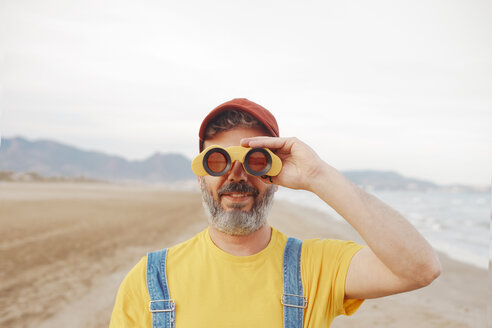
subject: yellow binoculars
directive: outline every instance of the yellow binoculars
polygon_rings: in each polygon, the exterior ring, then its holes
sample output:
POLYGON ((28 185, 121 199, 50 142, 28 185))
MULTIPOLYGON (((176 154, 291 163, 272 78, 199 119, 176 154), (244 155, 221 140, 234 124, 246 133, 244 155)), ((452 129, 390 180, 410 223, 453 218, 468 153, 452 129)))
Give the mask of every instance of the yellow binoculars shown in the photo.
POLYGON ((282 167, 282 163, 279 157, 266 148, 250 148, 238 146, 224 147, 216 145, 212 145, 203 150, 192 162, 192 169, 196 176, 202 176, 208 175, 215 176, 221 176, 227 173, 231 168, 234 161, 240 161, 248 174, 255 176, 275 176, 279 174, 282 167))

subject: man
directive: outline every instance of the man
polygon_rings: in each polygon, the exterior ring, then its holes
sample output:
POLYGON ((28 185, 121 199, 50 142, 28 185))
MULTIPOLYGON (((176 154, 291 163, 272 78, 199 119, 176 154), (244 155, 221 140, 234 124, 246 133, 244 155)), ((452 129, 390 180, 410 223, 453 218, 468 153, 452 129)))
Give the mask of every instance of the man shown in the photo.
POLYGON ((170 248, 167 252, 151 253, 140 261, 125 278, 118 293, 111 321, 111 327, 146 327, 159 326, 160 314, 167 326, 190 327, 329 327, 335 316, 342 314, 350 315, 356 311, 364 299, 380 297, 413 290, 427 285, 440 275, 440 263, 431 246, 399 213, 356 186, 323 160, 308 146, 297 138, 279 138, 277 122, 271 113, 259 105, 246 99, 234 99, 217 107, 204 120, 200 129, 200 154, 193 164, 194 171, 198 173, 203 202, 209 221, 209 227, 188 241, 170 248), (274 193, 280 185, 288 188, 309 190, 314 193, 340 214, 354 227, 367 243, 368 247, 363 247, 352 242, 333 240, 306 240, 301 243, 291 239, 267 224, 267 217, 274 193), (263 159, 237 157, 250 152, 250 148, 266 148, 261 151, 268 158, 269 164, 265 170, 282 169, 269 175, 261 173, 263 159), (286 273, 299 271, 297 286, 301 292, 293 295, 283 289, 291 284, 286 273), (298 254, 294 255, 286 245, 299 245, 298 254), (295 270, 288 266, 293 262, 292 257, 301 263, 295 270), (218 156, 208 152, 211 148, 220 148, 218 156), (229 155, 228 165, 222 162, 229 155), (281 161, 272 162, 277 156, 281 161), (255 166, 261 166, 256 172, 255 166))

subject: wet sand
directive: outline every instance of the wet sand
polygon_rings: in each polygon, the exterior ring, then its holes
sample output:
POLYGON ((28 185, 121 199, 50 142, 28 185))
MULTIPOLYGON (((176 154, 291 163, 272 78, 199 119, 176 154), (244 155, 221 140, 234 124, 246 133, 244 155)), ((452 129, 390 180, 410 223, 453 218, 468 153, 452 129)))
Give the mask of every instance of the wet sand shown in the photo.
MULTIPOLYGON (((200 195, 194 192, 168 191, 156 187, 82 183, 0 183, 0 327, 107 327, 117 289, 125 274, 148 251, 171 246, 192 236, 207 226, 200 195)), ((350 317, 337 317, 331 327, 486 327, 486 304, 488 289, 487 271, 452 260, 440 254, 443 270, 442 276, 430 286, 421 290, 376 300, 367 300, 358 312, 350 317)), ((270 223, 284 233, 301 238, 335 238, 362 241, 348 225, 334 220, 324 213, 277 200, 270 215, 270 223)))

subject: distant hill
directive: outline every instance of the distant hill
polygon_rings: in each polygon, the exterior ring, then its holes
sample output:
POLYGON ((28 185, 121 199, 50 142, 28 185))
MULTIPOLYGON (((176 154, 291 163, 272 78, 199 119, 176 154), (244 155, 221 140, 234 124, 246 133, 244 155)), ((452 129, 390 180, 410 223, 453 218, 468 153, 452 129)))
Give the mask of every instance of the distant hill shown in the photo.
POLYGON ((359 170, 357 171, 344 171, 343 174, 352 181, 365 189, 372 190, 372 189, 379 190, 383 189, 392 190, 402 189, 409 190, 430 190, 440 188, 437 184, 427 181, 411 178, 407 178, 393 171, 359 170))
POLYGON ((195 178, 191 168, 190 160, 180 154, 166 154, 156 153, 145 160, 137 161, 129 161, 122 157, 106 154, 99 152, 82 150, 71 146, 48 140, 30 141, 21 137, 2 138, 0 149, 0 171, 25 172, 33 172, 46 177, 58 176, 69 177, 83 177, 104 180, 134 180, 150 182, 173 182, 195 178))
MULTIPOLYGON (((191 169, 191 160, 180 154, 171 153, 165 154, 157 153, 141 161, 129 161, 122 157, 93 151, 88 151, 54 141, 44 140, 30 141, 21 137, 3 138, 0 147, 0 171, 5 171, 0 176, 0 181, 89 181, 93 180, 116 181, 128 180, 134 181, 171 183, 181 181, 194 180, 195 176, 191 169)), ((366 190, 428 190, 437 189, 453 191, 476 191, 476 188, 468 186, 440 186, 428 181, 405 177, 393 171, 358 170, 341 172, 349 179, 366 190)))

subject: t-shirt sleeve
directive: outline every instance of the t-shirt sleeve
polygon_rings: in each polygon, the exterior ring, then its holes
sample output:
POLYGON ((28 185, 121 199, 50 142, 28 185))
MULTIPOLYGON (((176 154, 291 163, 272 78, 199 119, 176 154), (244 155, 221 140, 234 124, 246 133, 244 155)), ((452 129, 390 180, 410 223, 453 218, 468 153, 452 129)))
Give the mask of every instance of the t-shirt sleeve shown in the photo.
POLYGON ((359 299, 345 299, 345 283, 348 270, 352 258, 363 246, 350 241, 334 240, 324 240, 314 239, 314 240, 304 240, 301 257, 302 265, 302 277, 303 283, 306 287, 308 302, 312 302, 313 306, 313 313, 324 313, 328 316, 330 320, 339 315, 351 315, 359 308, 363 301, 359 299))
POLYGON ((336 315, 352 315, 362 304, 363 300, 359 299, 345 299, 345 286, 348 269, 353 256, 364 247, 353 242, 341 242, 341 246, 339 250, 339 261, 337 277, 339 278, 335 286, 335 304, 343 304, 335 310, 336 315))
POLYGON ((110 322, 110 328, 143 327, 152 327, 151 318, 148 306, 150 301, 150 298, 147 291, 146 280, 146 275, 147 257, 143 257, 130 271, 123 280, 119 288, 116 298, 110 322))

